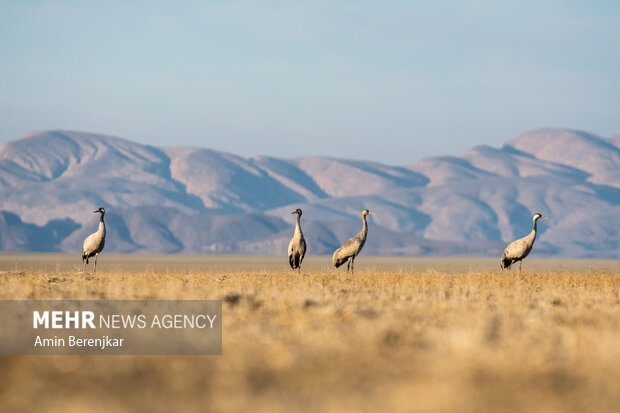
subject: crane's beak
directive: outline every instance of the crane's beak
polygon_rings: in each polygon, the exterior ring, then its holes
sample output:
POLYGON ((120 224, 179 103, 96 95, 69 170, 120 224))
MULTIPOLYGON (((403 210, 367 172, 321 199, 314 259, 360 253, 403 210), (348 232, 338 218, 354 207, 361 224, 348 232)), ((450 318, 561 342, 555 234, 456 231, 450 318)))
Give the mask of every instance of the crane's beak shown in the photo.
POLYGON ((369 210, 368 214, 375 215, 375 213, 370 211, 369 210))
POLYGON ((291 214, 296 214, 297 212, 298 211, 295 211, 291 212, 291 214))
POLYGON ((101 211, 98 210, 94 210, 96 211, 93 211, 93 213, 97 213, 101 211))
POLYGON ((544 216, 540 216, 542 217, 540 218, 549 219, 549 217, 544 216))

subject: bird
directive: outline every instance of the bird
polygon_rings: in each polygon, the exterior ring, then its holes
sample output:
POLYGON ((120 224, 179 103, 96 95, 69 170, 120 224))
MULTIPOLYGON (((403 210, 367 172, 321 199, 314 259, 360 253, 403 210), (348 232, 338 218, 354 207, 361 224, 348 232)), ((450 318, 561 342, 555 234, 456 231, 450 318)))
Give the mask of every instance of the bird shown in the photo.
POLYGON ((100 252, 103 250, 105 243, 106 230, 104 221, 105 209, 101 207, 96 210, 92 213, 100 213, 100 219, 98 229, 96 232, 88 236, 84 241, 82 250, 83 272, 85 272, 85 267, 88 263, 90 257, 95 257, 94 268, 94 272, 96 272, 97 259, 100 252))
POLYGON ((363 223, 362 231, 354 237, 348 240, 339 248, 334 253, 332 259, 333 265, 337 268, 346 262, 347 262, 347 271, 351 270, 353 274, 353 264, 354 260, 364 246, 367 236, 367 230, 368 230, 366 218, 367 215, 374 215, 374 212, 364 209, 361 214, 363 223))
POLYGON ((297 269, 301 271, 300 267, 306 252, 306 244, 305 239, 301 230, 300 224, 300 220, 302 213, 301 209, 298 208, 290 214, 297 214, 296 224, 293 236, 289 243, 288 250, 288 257, 290 266, 293 270, 297 269))
POLYGON ((510 269, 511 265, 519 261, 519 272, 521 272, 522 260, 527 257, 531 250, 535 241, 537 232, 537 220, 541 218, 546 219, 549 218, 539 213, 533 214, 533 228, 529 235, 514 241, 509 244, 508 245, 503 252, 501 259, 500 265, 502 269, 510 269))

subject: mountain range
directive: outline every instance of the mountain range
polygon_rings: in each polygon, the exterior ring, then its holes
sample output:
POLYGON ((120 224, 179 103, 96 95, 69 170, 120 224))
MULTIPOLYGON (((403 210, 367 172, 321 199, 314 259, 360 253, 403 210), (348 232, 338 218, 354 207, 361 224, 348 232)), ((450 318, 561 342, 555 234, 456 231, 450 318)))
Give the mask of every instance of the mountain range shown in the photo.
POLYGON ((369 219, 369 234, 364 253, 371 255, 456 255, 499 256, 507 242, 530 233, 533 213, 540 212, 552 219, 539 222, 539 231, 533 255, 584 258, 618 258, 620 254, 620 136, 605 138, 582 131, 546 128, 529 131, 505 142, 501 147, 476 146, 460 156, 431 157, 409 166, 392 166, 370 161, 313 156, 288 159, 260 156, 249 158, 198 147, 155 147, 105 135, 67 131, 38 131, 0 145, 0 251, 33 251, 80 252, 83 239, 96 230, 98 215, 90 213, 98 207, 106 208, 106 252, 211 254, 215 253, 284 254, 294 228, 295 216, 290 213, 298 207, 303 210, 302 226, 308 245, 308 254, 330 254, 345 240, 361 230, 361 211, 366 208, 377 213, 369 219))

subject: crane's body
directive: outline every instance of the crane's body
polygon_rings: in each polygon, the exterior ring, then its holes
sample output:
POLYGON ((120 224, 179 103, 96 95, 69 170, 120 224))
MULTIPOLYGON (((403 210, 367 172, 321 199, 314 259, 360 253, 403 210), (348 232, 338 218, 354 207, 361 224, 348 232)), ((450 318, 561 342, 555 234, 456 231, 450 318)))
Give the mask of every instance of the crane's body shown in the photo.
POLYGON ((306 244, 300 225, 300 219, 302 214, 302 210, 298 208, 297 210, 292 212, 291 214, 297 214, 296 224, 293 236, 289 243, 288 250, 288 257, 290 266, 293 270, 298 269, 300 273, 300 267, 306 252, 306 244))
POLYGON ((92 213, 100 213, 100 219, 98 229, 96 232, 88 236, 84 241, 82 250, 83 272, 85 272, 85 267, 91 257, 95 256, 94 267, 94 272, 96 272, 97 259, 99 254, 103 249, 105 245, 106 230, 104 220, 105 211, 104 208, 99 208, 92 213))
POLYGON ((500 264, 502 269, 510 268, 512 264, 518 261, 520 263, 519 268, 521 272, 522 260, 528 256, 533 246, 537 233, 537 220, 541 218, 548 218, 537 212, 533 217, 533 228, 529 235, 512 242, 506 247, 502 255, 500 264))
POLYGON ((362 215, 363 227, 361 232, 354 237, 348 240, 338 249, 334 253, 332 259, 333 265, 337 268, 347 262, 347 271, 351 270, 353 274, 353 264, 354 260, 363 247, 366 241, 368 228, 367 223, 366 216, 374 213, 367 210, 363 210, 362 215))

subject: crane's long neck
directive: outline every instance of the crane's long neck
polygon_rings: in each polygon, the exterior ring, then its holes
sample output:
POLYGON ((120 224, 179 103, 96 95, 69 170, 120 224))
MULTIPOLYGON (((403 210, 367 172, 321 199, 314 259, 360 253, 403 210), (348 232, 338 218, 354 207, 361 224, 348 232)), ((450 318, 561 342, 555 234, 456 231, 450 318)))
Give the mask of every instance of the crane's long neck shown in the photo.
POLYGON ((301 215, 298 214, 297 216, 296 223, 295 231, 294 235, 297 236, 301 236, 303 235, 301 229, 300 225, 300 221, 301 215))
POLYGON ((536 237, 537 231, 537 222, 538 218, 535 218, 533 221, 533 228, 530 234, 528 235, 533 239, 537 238, 536 237))
POLYGON ((367 234, 368 228, 367 224, 366 215, 362 215, 363 227, 361 233, 360 233, 365 240, 367 234))
POLYGON ((101 214, 99 223, 98 232, 104 234, 104 236, 106 232, 105 225, 103 217, 103 214, 101 214))

